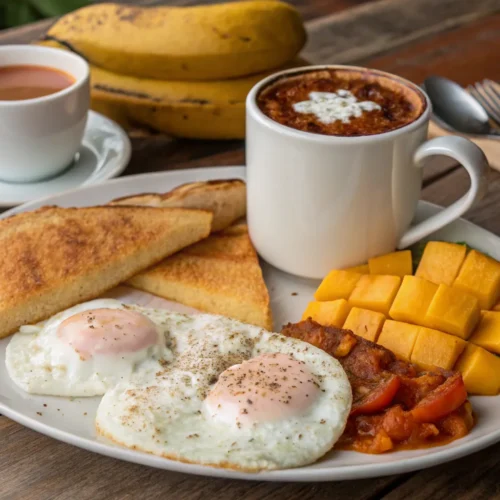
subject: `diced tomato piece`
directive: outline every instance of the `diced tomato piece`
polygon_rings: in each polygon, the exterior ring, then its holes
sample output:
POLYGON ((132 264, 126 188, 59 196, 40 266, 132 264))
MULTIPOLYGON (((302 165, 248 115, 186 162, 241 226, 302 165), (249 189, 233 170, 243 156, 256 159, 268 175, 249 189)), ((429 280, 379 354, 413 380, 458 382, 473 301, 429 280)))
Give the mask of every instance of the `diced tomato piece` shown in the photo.
POLYGON ((372 388, 370 392, 365 396, 353 403, 350 415, 352 416, 362 414, 371 414, 379 412, 388 407, 391 403, 400 386, 400 378, 396 375, 390 375, 389 377, 380 380, 380 382, 377 386, 372 388))
POLYGON ((403 410, 399 404, 388 408, 383 415, 381 425, 391 439, 398 442, 408 439, 412 434, 417 424, 415 423, 414 419, 410 413, 403 410))
POLYGON ((454 412, 442 419, 439 423, 439 427, 449 436, 453 438, 458 438, 463 437, 468 434, 469 430, 467 423, 462 416, 457 413, 459 412, 454 412))
POLYGON ((402 403, 406 409, 410 409, 414 407, 430 393, 446 381, 446 377, 442 374, 425 372, 413 378, 404 376, 401 377, 401 386, 395 398, 395 403, 402 403))
POLYGON ((462 377, 460 373, 456 373, 449 378, 442 384, 425 396, 411 411, 413 416, 417 422, 434 422, 448 415, 462 405, 467 400, 467 392, 462 377))
POLYGON ((359 440, 360 446, 361 444, 359 451, 366 453, 377 454, 383 453, 392 450, 394 445, 391 439, 383 429, 379 429, 376 435, 370 440, 359 440))

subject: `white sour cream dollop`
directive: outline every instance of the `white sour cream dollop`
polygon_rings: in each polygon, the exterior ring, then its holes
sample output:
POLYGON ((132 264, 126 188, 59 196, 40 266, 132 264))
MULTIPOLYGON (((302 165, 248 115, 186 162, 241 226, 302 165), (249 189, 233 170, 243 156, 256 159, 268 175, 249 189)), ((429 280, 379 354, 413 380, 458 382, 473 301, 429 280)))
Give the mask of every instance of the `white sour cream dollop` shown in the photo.
POLYGON ((380 110, 382 108, 377 103, 370 101, 358 101, 356 97, 349 91, 345 90, 339 90, 336 92, 312 92, 308 95, 310 100, 296 103, 293 106, 294 110, 299 113, 314 114, 319 121, 325 124, 329 124, 339 120, 345 123, 349 123, 351 118, 361 117, 364 111, 380 110))

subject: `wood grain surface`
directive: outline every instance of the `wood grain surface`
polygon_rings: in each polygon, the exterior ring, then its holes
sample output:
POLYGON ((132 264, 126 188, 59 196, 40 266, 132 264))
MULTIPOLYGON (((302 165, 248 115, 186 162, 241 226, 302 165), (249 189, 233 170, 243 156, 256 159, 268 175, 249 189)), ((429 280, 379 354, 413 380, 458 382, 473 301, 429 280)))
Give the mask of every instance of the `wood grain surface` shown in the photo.
MULTIPOLYGON (((420 472, 368 480, 312 484, 290 484, 237 481, 196 477, 161 471, 100 456, 56 441, 23 427, 0 416, 0 499, 40 500, 51 499, 123 499, 240 500, 379 499, 479 499, 500 498, 500 445, 454 462, 420 472)), ((500 42, 500 0, 293 0, 306 20, 310 37, 305 53, 315 63, 357 63, 393 72, 417 82, 432 74, 440 74, 466 84, 485 77, 500 80, 498 53, 500 42)), ((176 140, 159 135, 133 139, 133 157, 124 175, 164 170, 245 163, 243 141, 202 141, 176 140)), ((427 170, 422 198, 445 206, 458 198, 468 187, 468 176, 462 168, 440 165, 427 170)), ((500 173, 492 172, 488 192, 483 200, 466 215, 468 219, 500 235, 500 173)), ((0 33, 0 44, 32 42, 50 26, 51 20, 0 33)), ((183 0, 173 1, 144 0, 126 3, 190 5, 212 1, 183 0)))
POLYGON ((382 0, 375 2, 371 2, 352 9, 346 9, 342 14, 334 14, 308 22, 309 41, 304 52, 305 56, 314 62, 338 64, 353 63, 433 34, 466 24, 498 10, 499 6, 498 0, 475 0, 472 7, 471 0, 418 0, 382 0))

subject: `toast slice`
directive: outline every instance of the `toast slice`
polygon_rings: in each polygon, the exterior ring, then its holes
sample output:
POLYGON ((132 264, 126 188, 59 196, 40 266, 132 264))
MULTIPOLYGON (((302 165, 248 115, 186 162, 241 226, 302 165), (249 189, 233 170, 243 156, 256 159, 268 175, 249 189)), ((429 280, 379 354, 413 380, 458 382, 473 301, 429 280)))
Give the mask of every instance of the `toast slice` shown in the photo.
POLYGON ((246 215, 246 186, 244 182, 238 179, 229 179, 227 180, 220 180, 197 182, 182 185, 165 194, 146 193, 115 199, 109 204, 130 205, 143 205, 157 207, 195 208, 213 211, 214 216, 212 226, 212 231, 220 231, 246 215))
POLYGON ((256 252, 251 242, 246 223, 238 223, 164 260, 159 264, 136 275, 127 281, 128 285, 164 298, 211 313, 223 315, 251 324, 272 330, 272 317, 269 296, 263 277, 256 252))
POLYGON ((2 251, 2 260, 0 264, 0 338, 16 331, 21 325, 41 321, 62 310, 81 302, 95 298, 144 269, 185 247, 208 236, 211 228, 212 212, 198 210, 142 207, 98 206, 85 208, 44 207, 33 212, 25 213, 0 221, 0 247, 2 251))

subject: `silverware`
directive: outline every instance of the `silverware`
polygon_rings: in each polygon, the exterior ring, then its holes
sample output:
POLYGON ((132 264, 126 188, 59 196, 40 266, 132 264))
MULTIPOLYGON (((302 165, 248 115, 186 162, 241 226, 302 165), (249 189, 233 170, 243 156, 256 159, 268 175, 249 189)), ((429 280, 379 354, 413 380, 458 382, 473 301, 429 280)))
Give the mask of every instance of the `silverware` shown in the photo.
POLYGON ((425 80, 423 86, 429 96, 432 103, 434 115, 438 124, 443 123, 447 125, 446 129, 474 136, 486 136, 497 139, 500 135, 500 131, 490 125, 488 114, 480 103, 458 84, 448 79, 436 76, 432 76, 425 80))
POLYGON ((472 96, 481 104, 491 118, 500 126, 500 85, 492 80, 486 79, 481 82, 477 82, 473 85, 469 85, 467 89, 472 96))

